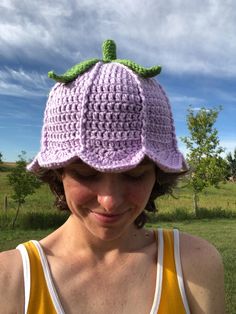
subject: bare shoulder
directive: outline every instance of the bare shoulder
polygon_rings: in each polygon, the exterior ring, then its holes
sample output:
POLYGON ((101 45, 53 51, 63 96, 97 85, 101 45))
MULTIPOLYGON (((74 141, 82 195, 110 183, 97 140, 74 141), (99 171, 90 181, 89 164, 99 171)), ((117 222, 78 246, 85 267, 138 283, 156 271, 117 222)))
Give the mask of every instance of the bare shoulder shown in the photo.
POLYGON ((219 252, 212 244, 205 240, 185 233, 180 233, 180 250, 184 281, 188 300, 191 308, 191 313, 196 314, 206 313, 213 314, 224 314, 225 312, 224 276, 224 272, 222 258, 219 252))
POLYGON ((3 252, 0 253, 0 307, 3 312, 11 314, 12 313, 17 314, 15 313, 20 313, 23 306, 22 302, 23 302, 24 291, 23 276, 23 267, 21 258, 20 253, 17 249, 3 252))

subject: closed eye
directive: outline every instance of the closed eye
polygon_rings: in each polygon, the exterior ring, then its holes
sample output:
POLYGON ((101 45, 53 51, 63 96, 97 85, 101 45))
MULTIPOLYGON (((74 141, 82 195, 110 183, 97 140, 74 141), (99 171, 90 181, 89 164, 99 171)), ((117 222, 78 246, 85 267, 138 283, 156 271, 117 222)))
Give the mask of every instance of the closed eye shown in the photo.
POLYGON ((70 171, 70 175, 76 179, 85 180, 94 179, 98 177, 99 173, 100 172, 79 172, 75 170, 73 171, 74 170, 70 171))
POLYGON ((96 178, 98 175, 99 174, 94 174, 86 175, 82 174, 84 175, 80 174, 79 175, 78 173, 74 175, 79 178, 84 179, 96 178))
POLYGON ((146 173, 145 172, 139 173, 128 173, 128 172, 124 174, 126 178, 130 179, 139 180, 137 179, 142 179, 145 175, 146 173))
POLYGON ((153 168, 148 165, 143 165, 133 170, 128 171, 124 173, 127 177, 128 178, 135 180, 143 179, 144 178, 149 175, 155 171, 153 168))

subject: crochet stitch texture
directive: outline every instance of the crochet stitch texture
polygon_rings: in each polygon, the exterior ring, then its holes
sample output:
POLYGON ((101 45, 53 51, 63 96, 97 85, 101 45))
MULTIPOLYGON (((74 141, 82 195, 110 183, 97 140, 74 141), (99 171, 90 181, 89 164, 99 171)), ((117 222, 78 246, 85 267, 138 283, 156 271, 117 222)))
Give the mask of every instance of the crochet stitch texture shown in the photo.
POLYGON ((40 151, 28 168, 31 171, 38 171, 41 167, 53 169, 62 167, 79 158, 99 171, 122 171, 133 168, 137 165, 147 156, 166 172, 181 172, 187 168, 183 155, 178 151, 173 119, 169 101, 162 87, 153 78, 143 78, 123 64, 116 62, 105 62, 99 61, 83 74, 78 75, 76 79, 68 83, 56 83, 50 92, 45 111, 40 151))

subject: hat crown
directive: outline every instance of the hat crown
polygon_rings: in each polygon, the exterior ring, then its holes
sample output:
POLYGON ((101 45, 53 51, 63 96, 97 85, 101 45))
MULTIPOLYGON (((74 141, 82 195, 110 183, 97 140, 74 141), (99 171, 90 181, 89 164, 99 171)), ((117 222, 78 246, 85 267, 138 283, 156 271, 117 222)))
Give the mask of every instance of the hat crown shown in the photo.
POLYGON ((116 55, 114 42, 106 42, 103 47, 103 61, 95 60, 87 62, 82 72, 78 73, 81 69, 81 65, 60 78, 70 78, 67 83, 56 83, 50 92, 45 111, 40 151, 28 168, 32 171, 37 171, 42 167, 52 169, 62 167, 79 158, 92 167, 100 171, 121 171, 133 168, 147 156, 152 160, 163 170, 167 172, 179 172, 187 167, 182 154, 178 151, 174 125, 169 101, 161 85, 154 79, 141 74, 140 66, 128 60, 113 59, 116 55), (76 76, 72 72, 76 70, 76 76))

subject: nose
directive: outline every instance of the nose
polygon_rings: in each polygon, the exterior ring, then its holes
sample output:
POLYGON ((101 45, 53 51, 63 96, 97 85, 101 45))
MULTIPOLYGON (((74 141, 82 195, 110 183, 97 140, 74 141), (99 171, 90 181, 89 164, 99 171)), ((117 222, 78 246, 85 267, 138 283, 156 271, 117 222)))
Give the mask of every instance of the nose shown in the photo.
POLYGON ((101 187, 97 195, 97 200, 101 207, 108 212, 115 212, 121 210, 121 207, 124 202, 124 190, 122 185, 118 178, 117 178, 115 174, 109 174, 106 176, 105 174, 104 178, 101 183, 101 187))

